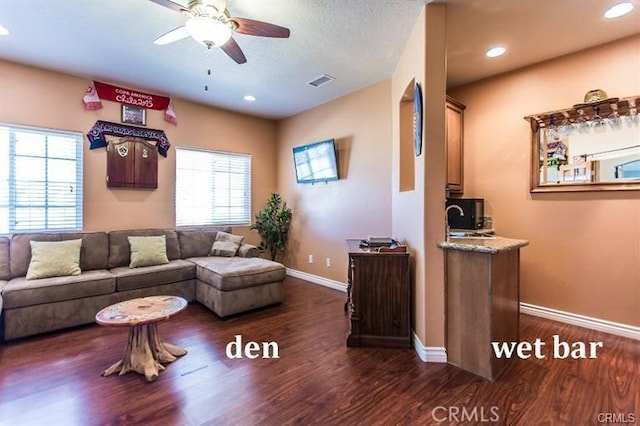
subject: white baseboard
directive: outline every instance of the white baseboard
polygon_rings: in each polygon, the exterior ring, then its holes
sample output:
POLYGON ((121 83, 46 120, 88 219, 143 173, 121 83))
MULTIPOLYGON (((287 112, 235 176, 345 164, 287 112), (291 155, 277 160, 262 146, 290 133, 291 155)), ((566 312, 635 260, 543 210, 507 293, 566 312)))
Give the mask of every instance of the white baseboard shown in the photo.
POLYGON ((432 363, 447 363, 447 358, 446 349, 443 347, 425 347, 416 334, 412 329, 412 335, 414 348, 417 353, 419 357, 423 362, 432 363))
POLYGON ((347 290, 347 284, 315 275, 300 271, 289 268, 286 268, 286 274, 292 277, 308 281, 312 283, 320 285, 334 289, 339 291, 346 292, 347 290))
MULTIPOLYGON (((419 357, 423 362, 438 363, 446 363, 447 361, 446 351, 444 347, 425 347, 415 333, 412 330, 412 335, 414 347, 419 357)), ((289 268, 286 268, 286 274, 292 277, 301 279, 311 283, 320 285, 337 290, 342 292, 346 292, 347 284, 315 275, 289 268)))
POLYGON ((640 340, 640 327, 623 324, 562 311, 520 302, 520 313, 527 314, 565 323, 608 333, 637 340, 640 340))
MULTIPOLYGON (((590 317, 520 302, 520 313, 541 317, 560 322, 565 323, 629 338, 636 340, 640 340, 640 327, 633 326, 590 317)), ((421 360, 434 363, 447 362, 446 348, 442 347, 428 347, 424 346, 415 333, 412 332, 414 347, 421 360)), ((347 285, 344 283, 293 269, 287 267, 286 271, 287 275, 340 291, 346 292, 347 285)))

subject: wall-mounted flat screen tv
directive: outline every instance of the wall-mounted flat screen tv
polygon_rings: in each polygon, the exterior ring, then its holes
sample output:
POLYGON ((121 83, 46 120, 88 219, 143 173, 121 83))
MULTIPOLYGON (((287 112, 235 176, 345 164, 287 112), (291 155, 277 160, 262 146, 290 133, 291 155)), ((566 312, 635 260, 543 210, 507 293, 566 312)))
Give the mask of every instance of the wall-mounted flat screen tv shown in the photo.
POLYGON ((338 180, 337 158, 334 138, 310 144, 293 148, 294 159, 297 183, 309 183, 324 182, 338 180))

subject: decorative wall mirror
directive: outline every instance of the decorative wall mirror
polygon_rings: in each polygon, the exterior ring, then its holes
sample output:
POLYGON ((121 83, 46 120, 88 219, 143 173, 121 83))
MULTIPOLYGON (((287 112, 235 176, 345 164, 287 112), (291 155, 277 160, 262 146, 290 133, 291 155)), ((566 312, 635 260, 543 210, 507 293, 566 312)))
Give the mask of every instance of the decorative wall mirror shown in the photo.
POLYGON ((624 98, 608 98, 602 90, 587 92, 584 103, 562 110, 552 111, 525 117, 530 122, 532 131, 531 182, 531 192, 595 191, 600 190, 640 190, 640 121, 638 113, 640 106, 640 96, 624 98))

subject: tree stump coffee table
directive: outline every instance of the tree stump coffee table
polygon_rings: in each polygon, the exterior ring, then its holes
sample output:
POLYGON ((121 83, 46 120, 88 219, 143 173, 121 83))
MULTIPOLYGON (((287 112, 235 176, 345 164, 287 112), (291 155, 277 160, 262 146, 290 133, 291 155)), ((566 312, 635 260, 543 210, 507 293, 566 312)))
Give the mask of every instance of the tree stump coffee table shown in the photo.
POLYGON ((163 341, 159 338, 157 330, 157 322, 167 319, 185 309, 187 305, 186 299, 175 296, 151 296, 124 301, 107 307, 98 312, 95 318, 97 323, 104 326, 125 327, 130 327, 128 339, 123 359, 114 364, 102 373, 102 376, 108 376, 118 371, 120 376, 132 370, 143 375, 149 383, 157 378, 159 372, 166 368, 161 364, 172 362, 179 356, 185 355, 187 350, 163 341))

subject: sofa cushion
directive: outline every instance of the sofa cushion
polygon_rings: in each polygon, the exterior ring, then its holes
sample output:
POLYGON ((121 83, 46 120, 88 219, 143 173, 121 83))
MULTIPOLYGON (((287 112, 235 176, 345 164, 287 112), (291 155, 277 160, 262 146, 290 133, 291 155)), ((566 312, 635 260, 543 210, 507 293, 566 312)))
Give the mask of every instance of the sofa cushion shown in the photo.
POLYGON ((147 236, 143 237, 137 236, 129 236, 128 238, 131 254, 129 267, 132 268, 165 264, 169 262, 166 252, 166 238, 163 234, 162 236, 147 236))
POLYGON ((156 286, 188 280, 195 278, 196 266, 192 263, 185 260, 173 260, 166 264, 136 268, 122 267, 117 267, 109 271, 116 277, 116 288, 118 292, 156 286))
POLYGON ((4 237, 0 236, 0 280, 6 280, 11 278, 11 273, 9 265, 10 265, 9 254, 10 240, 8 237, 4 237))
POLYGON ((200 257, 187 259, 196 264, 196 278, 222 291, 228 291, 255 286, 267 283, 282 281, 285 277, 285 267, 279 263, 259 258, 251 258, 235 257, 231 258, 223 257, 200 257))
POLYGON ((169 260, 181 259, 180 247, 176 231, 164 229, 150 229, 148 230, 131 230, 115 231, 109 232, 109 254, 108 267, 109 269, 122 266, 128 266, 130 262, 130 248, 128 238, 130 236, 158 236, 165 235, 166 239, 166 244, 167 256, 169 260))
POLYGON ((219 231, 231 233, 231 227, 219 227, 221 228, 191 229, 177 230, 181 252, 183 258, 200 257, 209 256, 214 242, 219 231))
POLYGON ((77 276, 58 277, 27 281, 25 277, 14 278, 8 282, 1 293, 4 300, 4 309, 10 309, 67 300, 79 299, 91 296, 108 294, 115 292, 115 278, 109 271, 103 270, 84 271, 77 276))
POLYGON ((82 239, 74 239, 76 240, 58 241, 31 241, 31 259, 27 273, 26 278, 28 280, 62 276, 75 276, 80 275, 81 271, 80 266, 80 254, 82 239))
POLYGON ((13 235, 11 240, 10 261, 10 265, 11 277, 18 277, 25 276, 27 272, 31 258, 31 252, 30 241, 61 241, 81 238, 83 240, 80 255, 80 266, 83 271, 99 269, 106 269, 109 252, 108 238, 106 233, 102 232, 91 232, 87 233, 39 233, 17 234, 13 235))
POLYGON ((239 248, 244 238, 243 236, 239 236, 224 232, 218 232, 215 240, 211 249, 211 255, 215 256, 230 257, 234 257, 238 251, 239 248))
POLYGON ((60 234, 61 240, 65 240, 81 238, 82 240, 82 246, 80 256, 80 266, 83 271, 105 269, 107 270, 109 253, 109 242, 107 232, 85 232, 83 233, 66 233, 60 234))

